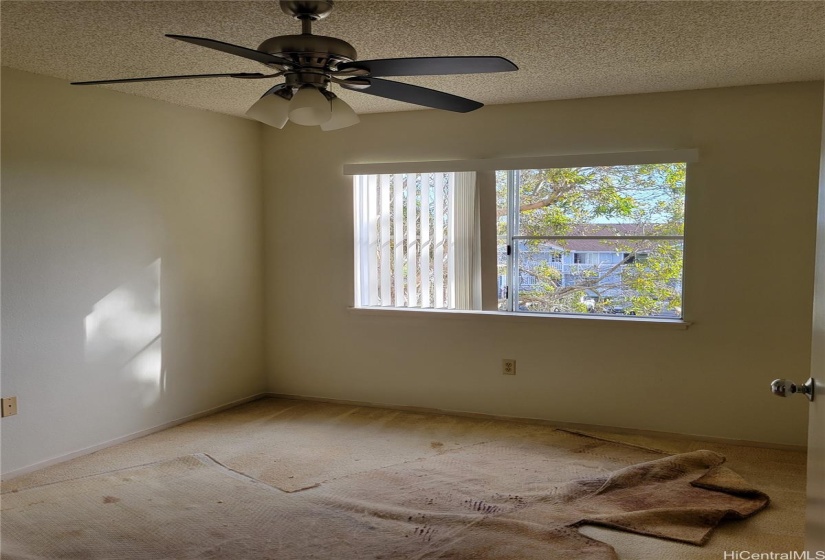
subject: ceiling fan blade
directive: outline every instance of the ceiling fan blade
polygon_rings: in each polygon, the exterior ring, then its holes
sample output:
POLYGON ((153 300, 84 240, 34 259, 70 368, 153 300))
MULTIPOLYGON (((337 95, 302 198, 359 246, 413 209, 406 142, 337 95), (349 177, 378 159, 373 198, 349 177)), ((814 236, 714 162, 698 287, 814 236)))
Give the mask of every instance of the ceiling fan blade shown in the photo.
POLYGON ((366 70, 374 77, 465 74, 505 72, 518 70, 517 66, 506 58, 495 56, 450 56, 446 57, 419 57, 355 61, 342 64, 338 66, 338 71, 343 72, 356 69, 366 70))
POLYGON ((146 82, 153 81, 176 80, 190 79, 211 78, 227 77, 234 78, 242 78, 251 79, 268 77, 270 76, 259 73, 225 73, 221 74, 209 74, 187 75, 164 76, 133 78, 117 79, 101 80, 77 82, 71 82, 71 85, 93 85, 117 83, 146 82))
POLYGON ((358 81, 365 80, 369 81, 369 87, 348 88, 345 80, 338 82, 345 88, 363 93, 438 109, 464 113, 472 111, 482 107, 482 103, 458 96, 435 90, 409 84, 373 78, 363 78, 358 81))
POLYGON ((171 34, 166 34, 167 37, 220 51, 249 59, 269 65, 275 65, 292 67, 293 63, 286 59, 272 55, 268 53, 211 39, 171 34))

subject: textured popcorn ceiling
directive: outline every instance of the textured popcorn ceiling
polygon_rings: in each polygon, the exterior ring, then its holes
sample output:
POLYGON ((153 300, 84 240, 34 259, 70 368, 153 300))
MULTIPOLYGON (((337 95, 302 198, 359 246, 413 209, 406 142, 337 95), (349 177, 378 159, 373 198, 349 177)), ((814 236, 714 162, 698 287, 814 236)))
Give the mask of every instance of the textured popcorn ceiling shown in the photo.
MULTIPOLYGON (((656 2, 380 1, 338 0, 330 17, 314 25, 314 33, 342 38, 355 46, 360 59, 444 55, 502 55, 516 62, 521 71, 505 74, 407 78, 399 79, 493 104, 822 79, 825 66, 825 2, 819 1, 660 1, 656 2)), ((2 65, 70 80, 83 80, 177 74, 266 71, 257 63, 163 37, 167 33, 207 37, 254 48, 270 36, 300 33, 300 24, 282 13, 276 1, 87 1, 2 1, 2 65)), ((235 115, 242 114, 275 80, 212 79, 100 86, 183 105, 235 115)), ((416 106, 336 89, 357 112, 411 111, 416 106)))

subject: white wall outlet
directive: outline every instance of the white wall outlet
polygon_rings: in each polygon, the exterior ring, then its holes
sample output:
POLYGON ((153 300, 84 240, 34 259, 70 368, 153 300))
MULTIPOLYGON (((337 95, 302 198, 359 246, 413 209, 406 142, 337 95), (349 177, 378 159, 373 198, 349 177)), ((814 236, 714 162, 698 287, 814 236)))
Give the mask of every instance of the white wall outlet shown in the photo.
POLYGON ((502 374, 507 375, 516 375, 516 359, 502 359, 502 374))
POLYGON ((2 417, 12 416, 17 414, 17 397, 6 397, 1 399, 2 405, 2 417))

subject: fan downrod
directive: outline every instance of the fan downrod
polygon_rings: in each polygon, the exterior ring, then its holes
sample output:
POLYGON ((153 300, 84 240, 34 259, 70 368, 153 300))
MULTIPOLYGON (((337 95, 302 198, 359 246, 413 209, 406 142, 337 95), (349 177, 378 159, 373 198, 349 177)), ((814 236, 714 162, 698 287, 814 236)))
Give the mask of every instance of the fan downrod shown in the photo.
POLYGON ((328 16, 333 9, 333 0, 280 0, 280 7, 284 13, 296 19, 303 20, 317 21, 323 19, 328 16))

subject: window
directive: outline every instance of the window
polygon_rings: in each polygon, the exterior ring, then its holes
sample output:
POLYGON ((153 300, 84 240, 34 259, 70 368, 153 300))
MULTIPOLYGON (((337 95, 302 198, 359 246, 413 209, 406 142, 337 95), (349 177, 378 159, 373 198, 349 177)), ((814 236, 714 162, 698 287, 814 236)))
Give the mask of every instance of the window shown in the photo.
MULTIPOLYGON (((604 314, 680 318, 682 314, 682 283, 686 162, 676 162, 501 170, 479 175, 473 172, 402 172, 355 175, 356 306, 495 310, 518 313, 604 314)), ((420 170, 424 164, 409 164, 420 170)))
POLYGON ((556 313, 586 313, 681 317, 685 186, 685 163, 659 164, 515 170, 497 172, 496 180, 499 244, 505 247, 500 253, 500 267, 507 272, 506 289, 500 291, 499 310, 556 313), (562 262, 535 257, 552 251, 563 252, 562 262))
POLYGON ((639 254, 624 253, 623 256, 626 264, 633 264, 637 262, 644 262, 647 258, 647 253, 637 253, 639 254))
POLYGON ((357 176, 355 184, 356 208, 356 249, 357 293, 359 306, 403 307, 446 309, 472 309, 472 286, 479 273, 473 270, 473 236, 477 224, 473 216, 475 201, 475 173, 402 173, 357 176))

